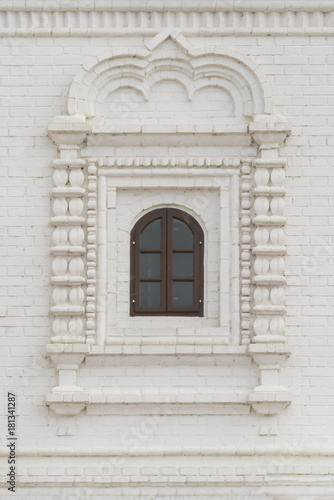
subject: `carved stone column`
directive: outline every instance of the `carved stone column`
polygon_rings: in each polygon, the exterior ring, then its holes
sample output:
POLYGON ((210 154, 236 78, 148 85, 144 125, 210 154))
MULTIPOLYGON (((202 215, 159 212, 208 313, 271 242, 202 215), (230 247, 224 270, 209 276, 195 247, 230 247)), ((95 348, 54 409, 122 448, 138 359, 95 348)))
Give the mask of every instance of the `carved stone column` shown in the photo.
MULTIPOLYGON (((52 317, 51 324, 52 333, 51 338, 52 344, 47 347, 47 354, 50 355, 58 373, 58 385, 53 389, 54 397, 54 402, 63 401, 66 393, 79 392, 83 390, 77 386, 77 373, 79 364, 83 361, 85 352, 87 351, 85 318, 86 276, 86 218, 85 214, 86 192, 84 168, 86 162, 79 157, 79 146, 85 139, 88 128, 84 117, 74 116, 59 116, 50 124, 48 130, 50 136, 57 145, 59 153, 59 158, 53 161, 54 172, 53 176, 54 184, 52 191, 52 217, 51 221, 54 227, 52 238, 51 253, 53 257, 51 282, 53 286, 51 312, 52 317)), ((72 412, 72 408, 67 408, 68 413, 72 412)))
POLYGON ((254 262, 252 282, 254 286, 253 303, 253 333, 252 342, 249 346, 249 353, 260 369, 260 385, 250 394, 249 399, 254 410, 260 414, 273 414, 277 413, 291 402, 291 398, 286 388, 279 385, 279 367, 290 352, 284 333, 285 325, 284 317, 285 313, 284 287, 285 283, 285 255, 286 251, 284 227, 286 222, 284 197, 285 193, 285 160, 279 157, 279 148, 289 132, 288 124, 284 118, 279 116, 262 115, 257 117, 250 125, 250 131, 254 140, 259 146, 259 156, 252 164, 253 168, 253 182, 254 212, 251 216, 254 230, 253 253, 254 262))

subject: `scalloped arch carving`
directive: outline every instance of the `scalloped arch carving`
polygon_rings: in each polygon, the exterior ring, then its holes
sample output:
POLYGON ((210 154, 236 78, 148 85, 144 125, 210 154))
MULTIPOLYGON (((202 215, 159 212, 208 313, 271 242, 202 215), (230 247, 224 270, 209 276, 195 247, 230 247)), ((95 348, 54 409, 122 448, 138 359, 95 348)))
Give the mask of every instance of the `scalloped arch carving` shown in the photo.
MULTIPOLYGON (((83 66, 74 79, 70 88, 68 99, 68 113, 83 115, 91 119, 102 116, 105 103, 112 99, 112 93, 123 88, 126 101, 127 97, 127 89, 133 89, 143 96, 147 106, 143 105, 137 111, 139 120, 152 110, 151 100, 153 87, 158 83, 172 80, 180 84, 185 90, 188 116, 196 121, 198 115, 192 101, 195 94, 206 89, 217 88, 217 91, 224 92, 232 102, 233 118, 238 121, 248 121, 258 115, 271 114, 272 108, 265 79, 255 64, 243 55, 225 48, 209 47, 194 47, 181 35, 170 34, 161 39, 160 33, 146 45, 150 48, 123 48, 110 50, 83 66)), ((231 113, 224 114, 227 108, 222 106, 220 119, 231 118, 231 113)), ((130 116, 126 112, 123 116, 125 121, 130 116)))

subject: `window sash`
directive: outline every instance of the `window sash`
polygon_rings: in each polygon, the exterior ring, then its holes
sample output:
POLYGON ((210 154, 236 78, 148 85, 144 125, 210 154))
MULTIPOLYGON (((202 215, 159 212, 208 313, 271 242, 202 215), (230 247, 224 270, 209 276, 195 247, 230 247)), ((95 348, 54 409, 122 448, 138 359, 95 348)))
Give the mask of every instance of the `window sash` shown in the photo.
POLYGON ((200 226, 192 216, 180 210, 169 208, 164 208, 151 211, 140 219, 132 230, 131 237, 130 290, 130 316, 141 315, 184 315, 203 316, 203 257, 204 247, 203 232, 200 226), (142 253, 159 253, 161 257, 161 278, 140 278, 140 261, 142 253), (140 243, 141 234, 148 225, 159 218, 161 219, 161 249, 140 249, 140 243), (183 221, 191 230, 194 236, 193 249, 185 248, 173 248, 173 218, 183 221), (161 287, 161 306, 141 306, 140 301, 140 284, 145 282, 159 282, 161 287), (193 253, 193 277, 173 277, 173 253, 193 253), (173 282, 193 282, 193 306, 174 306, 173 301, 173 282))

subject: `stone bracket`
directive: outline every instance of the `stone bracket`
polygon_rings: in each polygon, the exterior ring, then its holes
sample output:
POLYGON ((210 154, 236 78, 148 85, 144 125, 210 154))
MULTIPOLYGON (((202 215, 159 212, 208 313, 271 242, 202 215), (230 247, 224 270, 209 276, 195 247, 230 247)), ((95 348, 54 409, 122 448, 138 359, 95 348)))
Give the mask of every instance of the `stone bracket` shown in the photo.
POLYGON ((46 398, 46 404, 50 406, 58 415, 75 415, 81 411, 85 406, 84 402, 85 400, 84 389, 78 385, 77 380, 79 365, 83 363, 89 350, 89 346, 84 344, 48 344, 46 351, 57 371, 58 377, 58 385, 53 388, 51 392, 46 398))
POLYGON ((250 344, 248 347, 248 353, 259 367, 260 373, 260 385, 254 388, 249 397, 249 402, 252 408, 260 415, 273 415, 278 413, 291 403, 291 396, 287 389, 279 385, 279 373, 280 367, 288 356, 291 354, 291 350, 286 344, 274 343, 250 344))

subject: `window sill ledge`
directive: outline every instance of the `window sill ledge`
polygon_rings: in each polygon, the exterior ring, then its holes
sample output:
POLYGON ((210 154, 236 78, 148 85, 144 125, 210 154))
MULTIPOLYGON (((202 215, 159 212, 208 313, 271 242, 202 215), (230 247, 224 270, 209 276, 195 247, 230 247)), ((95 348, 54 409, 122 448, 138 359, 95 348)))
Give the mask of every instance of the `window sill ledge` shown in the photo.
POLYGON ((49 394, 46 400, 47 404, 59 415, 76 414, 86 407, 88 414, 124 414, 125 409, 132 413, 141 414, 153 413, 163 415, 183 414, 214 415, 249 414, 251 407, 249 401, 249 391, 238 393, 219 388, 167 387, 110 387, 108 388, 95 388, 87 389, 83 392, 57 392, 49 394))
POLYGON ((231 358, 238 356, 249 358, 247 354, 247 346, 231 346, 221 343, 221 339, 211 337, 196 339, 190 338, 180 338, 172 337, 161 339, 153 338, 131 337, 121 339, 117 338, 112 345, 101 346, 82 344, 48 344, 46 351, 47 355, 52 356, 56 354, 86 354, 86 361, 93 357, 112 357, 121 355, 125 356, 146 355, 173 356, 185 354, 194 356, 215 354, 225 356, 231 358))

